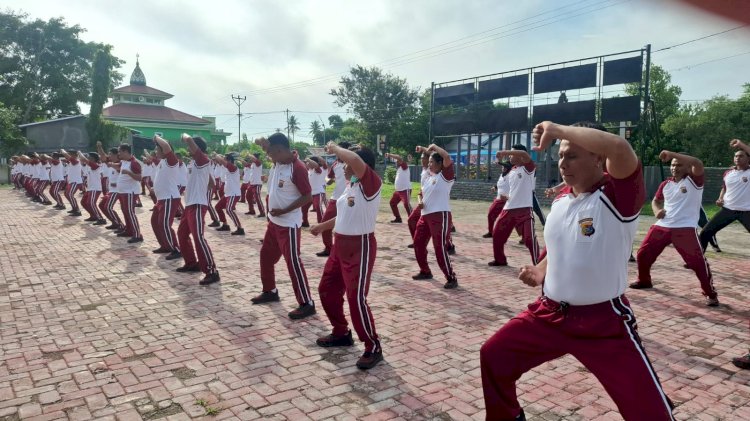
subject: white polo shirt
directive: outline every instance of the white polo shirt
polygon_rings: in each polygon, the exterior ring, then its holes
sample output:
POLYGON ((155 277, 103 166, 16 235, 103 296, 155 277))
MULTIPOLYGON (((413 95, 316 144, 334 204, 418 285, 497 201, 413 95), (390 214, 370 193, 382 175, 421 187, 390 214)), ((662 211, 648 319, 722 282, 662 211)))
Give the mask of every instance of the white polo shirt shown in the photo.
POLYGON ((422 186, 423 208, 421 213, 424 215, 437 212, 450 211, 450 193, 455 180, 455 164, 452 162, 450 166, 444 167, 440 173, 436 174, 432 174, 427 178, 422 186))
POLYGON ((400 165, 397 167, 395 179, 394 184, 395 191, 411 190, 410 171, 409 167, 406 162, 402 161, 400 165))
POLYGON ((251 180, 252 176, 252 174, 251 163, 245 163, 247 164, 243 164, 242 179, 242 183, 245 184, 249 184, 251 180))
POLYGON ((250 181, 251 185, 262 185, 262 163, 258 160, 254 160, 251 164, 251 179, 250 181))
POLYGON ((62 163, 58 160, 52 160, 50 170, 50 178, 51 182, 55 182, 64 181, 64 167, 62 163))
POLYGON ((178 182, 180 172, 178 160, 173 150, 170 150, 163 159, 158 160, 157 169, 154 173, 153 188, 157 200, 168 200, 180 197, 178 182))
POLYGON ((140 165, 141 163, 142 169, 142 177, 152 177, 154 174, 154 168, 153 168, 151 163, 145 163, 139 160, 138 161, 140 165))
POLYGON ((659 186, 654 198, 659 201, 663 201, 666 213, 664 218, 658 219, 655 225, 667 228, 695 228, 698 224, 703 192, 704 179, 703 175, 695 177, 689 175, 684 177, 678 182, 672 177, 662 182, 659 186))
POLYGON ((117 183, 117 181, 119 177, 119 170, 118 170, 113 167, 109 165, 108 164, 109 170, 109 175, 108 179, 109 185, 109 189, 110 193, 118 193, 119 191, 117 183))
POLYGON ((195 205, 208 205, 208 187, 209 179, 212 175, 211 162, 208 157, 204 152, 198 150, 192 155, 191 168, 187 183, 185 194, 186 206, 195 205))
POLYGON ((375 171, 368 166, 364 175, 355 183, 348 183, 342 195, 338 198, 336 203, 337 215, 335 221, 334 232, 343 235, 362 235, 374 233, 380 202, 382 181, 375 171))
POLYGON ((312 192, 305 164, 300 160, 295 158, 293 162, 289 164, 283 164, 275 163, 269 172, 268 183, 268 203, 269 213, 267 214, 270 221, 277 225, 287 227, 299 227, 302 223, 302 213, 300 208, 295 209, 287 213, 280 216, 274 216, 270 214, 270 210, 277 209, 283 209, 289 206, 301 196, 308 194, 312 192))
POLYGON ((428 167, 424 167, 420 175, 420 191, 424 186, 426 182, 430 177, 432 175, 428 167))
POLYGON ((82 183, 82 170, 80 162, 74 158, 70 159, 66 168, 67 171, 68 183, 78 183, 78 184, 82 183))
POLYGON ((495 198, 499 200, 503 199, 503 196, 507 198, 509 196, 510 188, 509 179, 507 175, 500 175, 496 184, 497 196, 495 198))
POLYGON ((328 178, 331 178, 335 180, 335 184, 334 189, 332 193, 331 200, 338 200, 346 189, 348 183, 345 177, 345 173, 344 168, 345 164, 337 160, 336 159, 329 169, 328 174, 328 178))
POLYGON ((47 162, 40 162, 38 165, 38 174, 37 178, 42 181, 48 181, 50 180, 50 176, 49 171, 47 167, 47 162))
POLYGON ((529 162, 523 165, 518 165, 514 166, 505 177, 508 179, 509 186, 508 199, 505 204, 503 209, 508 210, 522 208, 528 208, 532 207, 533 201, 533 194, 535 187, 535 162, 529 162))
POLYGON ((104 168, 98 164, 94 162, 90 162, 88 166, 89 172, 86 182, 87 190, 99 192, 102 191, 102 182, 101 175, 104 168))
POLYGON ((326 174, 323 167, 319 167, 318 169, 308 169, 308 175, 312 191, 310 192, 314 195, 320 194, 325 192, 325 184, 326 174))
POLYGON ((639 213, 645 198, 645 189, 642 170, 639 163, 637 170, 625 179, 618 180, 605 175, 602 181, 590 192, 573 196, 570 187, 565 187, 552 205, 544 230, 544 237, 547 248, 547 270, 543 288, 544 295, 558 302, 566 302, 572 305, 588 305, 604 302, 622 295, 627 288, 628 272, 627 266, 634 236, 637 230, 639 213))
POLYGON ((730 210, 739 211, 750 211, 750 168, 744 171, 734 168, 725 172, 723 178, 723 186, 725 189, 724 198, 724 207, 730 210))
POLYGON ((129 160, 121 160, 120 172, 118 175, 117 183, 118 187, 117 192, 125 194, 139 194, 141 191, 140 181, 136 180, 122 170, 129 170, 136 174, 141 174, 141 167, 137 160, 133 157, 129 160))
POLYGON ((182 187, 186 186, 188 181, 189 171, 186 165, 180 160, 179 164, 178 177, 178 186, 182 187))
POLYGON ((225 169, 226 173, 225 177, 225 181, 224 192, 225 196, 240 196, 241 194, 240 171, 238 167, 231 163, 227 162, 225 169))

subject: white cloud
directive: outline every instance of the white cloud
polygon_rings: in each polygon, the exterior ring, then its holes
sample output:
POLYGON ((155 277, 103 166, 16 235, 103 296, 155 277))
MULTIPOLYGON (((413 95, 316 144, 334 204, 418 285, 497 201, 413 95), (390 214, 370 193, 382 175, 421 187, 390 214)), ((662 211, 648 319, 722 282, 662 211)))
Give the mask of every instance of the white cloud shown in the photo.
MULTIPOLYGON (((514 22, 499 31, 527 30, 468 48, 391 67, 386 63, 386 70, 405 78, 414 86, 428 87, 431 81, 443 81, 640 48, 649 42, 657 49, 737 26, 739 24, 709 16, 675 2, 600 0, 467 1, 463 0, 301 1, 156 1, 74 0, 69 2, 8 0, 6 7, 27 12, 32 18, 65 17, 69 24, 78 24, 87 29, 84 39, 114 45, 114 54, 127 61, 121 70, 129 78, 138 52, 149 85, 176 95, 166 105, 196 115, 216 115, 220 127, 237 134, 236 108, 229 95, 248 94, 243 111, 307 110, 322 111, 324 119, 334 108, 329 91, 336 86, 337 76, 354 64, 371 65, 514 22), (327 76, 322 83, 257 95, 252 91, 327 76), (542 26, 577 13, 581 15, 542 26)), ((742 84, 750 81, 745 70, 750 64, 750 54, 673 72, 673 82, 682 87, 684 99, 704 99, 716 94, 739 95, 742 84)), ((746 28, 653 55, 654 62, 670 70, 750 50, 750 31, 746 28)), ((243 122, 243 133, 269 132, 285 125, 284 114, 255 115, 243 122)), ((304 135, 317 114, 297 114, 304 135)))

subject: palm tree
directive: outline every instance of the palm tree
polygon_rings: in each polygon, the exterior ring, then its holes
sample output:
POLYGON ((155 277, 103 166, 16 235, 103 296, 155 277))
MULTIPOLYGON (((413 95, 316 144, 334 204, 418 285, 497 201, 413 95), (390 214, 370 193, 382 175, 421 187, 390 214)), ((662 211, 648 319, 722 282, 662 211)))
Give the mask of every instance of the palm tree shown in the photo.
POLYGON ((299 123, 294 115, 290 115, 288 119, 288 124, 287 128, 290 133, 291 133, 292 137, 292 141, 294 141, 294 135, 296 131, 300 130, 300 128, 299 123))
POLYGON ((313 137, 314 143, 319 144, 322 139, 321 138, 322 132, 322 128, 321 123, 316 120, 315 120, 311 123, 309 132, 313 137))

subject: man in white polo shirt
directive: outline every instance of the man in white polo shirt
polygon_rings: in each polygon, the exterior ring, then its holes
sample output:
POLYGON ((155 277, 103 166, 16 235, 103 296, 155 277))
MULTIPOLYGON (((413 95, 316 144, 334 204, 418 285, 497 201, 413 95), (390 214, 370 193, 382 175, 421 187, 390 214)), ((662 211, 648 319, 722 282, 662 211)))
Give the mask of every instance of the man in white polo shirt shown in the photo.
POLYGON ((249 211, 244 214, 249 215, 255 215, 254 204, 257 204, 258 208, 257 218, 265 217, 265 210, 261 196, 262 184, 262 173, 263 167, 260 158, 260 154, 256 153, 246 158, 246 165, 245 172, 249 173, 248 182, 249 183, 246 194, 246 200, 248 205, 249 211))
MULTIPOLYGON (((347 187, 348 182, 346 178, 344 169, 345 165, 344 162, 337 158, 329 168, 327 177, 326 186, 335 183, 334 190, 323 215, 322 221, 324 222, 336 218, 337 212, 337 207, 336 203, 347 187)), ((333 243, 333 231, 327 229, 320 232, 325 249, 323 251, 316 253, 316 256, 323 257, 329 256, 333 243)), ((342 149, 348 150, 351 146, 349 142, 342 141, 337 144, 342 149)))
POLYGON ((288 138, 280 133, 276 133, 267 138, 256 139, 256 144, 260 145, 274 162, 268 177, 268 223, 260 253, 260 273, 263 289, 261 294, 251 299, 252 304, 259 304, 279 301, 275 278, 275 265, 283 255, 293 288, 299 307, 288 314, 291 319, 300 319, 314 315, 316 312, 305 269, 300 257, 300 247, 302 216, 301 207, 312 200, 311 190, 306 165, 291 151, 288 138))
POLYGON ((696 273, 708 306, 718 306, 719 302, 713 284, 712 274, 700 245, 696 229, 702 200, 704 181, 704 170, 702 162, 695 157, 665 150, 660 153, 660 159, 665 162, 671 161, 671 177, 660 184, 652 201, 653 212, 657 219, 656 223, 650 228, 637 253, 638 280, 629 286, 635 289, 645 289, 653 287, 650 271, 651 267, 666 246, 672 244, 690 269, 696 273))
MULTIPOLYGON (((216 231, 230 231, 231 229, 227 223, 227 219, 224 212, 229 216, 236 228, 237 229, 230 234, 244 236, 245 232, 237 215, 236 210, 236 205, 239 200, 241 195, 240 176, 240 169, 235 163, 236 155, 231 153, 223 157, 218 155, 214 157, 214 161, 224 169, 224 194, 217 204, 215 209, 222 224, 216 231)), ((240 167, 243 165, 239 163, 240 167)))
POLYGON ((118 195, 125 222, 125 226, 123 230, 117 234, 120 237, 131 237, 127 243, 138 243, 143 241, 137 216, 135 211, 136 203, 136 199, 139 195, 141 191, 141 187, 140 183, 142 170, 140 164, 132 154, 131 144, 119 144, 118 151, 118 156, 120 160, 119 167, 119 174, 117 182, 118 190, 118 195))
POLYGON ((76 158, 77 151, 73 151, 69 153, 62 149, 59 153, 63 154, 68 162, 66 169, 67 181, 65 193, 65 196, 71 205, 72 210, 68 211, 72 216, 81 216, 80 209, 75 194, 78 190, 82 180, 81 164, 76 158))
POLYGON ((169 253, 165 259, 170 260, 182 257, 175 232, 172 226, 180 203, 180 193, 178 185, 180 174, 179 162, 173 150, 167 141, 158 136, 153 136, 156 145, 155 155, 152 159, 156 166, 156 171, 152 171, 153 176, 153 191, 155 195, 156 203, 151 219, 151 225, 160 246, 154 253, 169 253))
POLYGON ((559 172, 567 185, 553 203, 545 227, 546 257, 535 266, 524 266, 518 277, 529 286, 542 286, 542 295, 524 311, 509 321, 483 345, 480 352, 483 388, 487 420, 526 420, 516 393, 516 382, 524 373, 545 362, 570 354, 580 361, 603 385, 625 420, 673 421, 671 403, 663 390, 638 335, 635 317, 624 294, 627 287, 627 265, 639 213, 646 196, 642 168, 627 140, 606 132, 603 126, 591 123, 562 126, 547 121, 535 126, 533 135, 540 151, 546 149, 558 139, 562 139, 559 150, 559 172))
POLYGON ((491 266, 506 266, 508 262, 503 248, 514 229, 518 231, 531 256, 532 264, 537 264, 539 252, 538 244, 535 234, 532 203, 535 184, 535 164, 528 153, 525 146, 518 144, 512 146, 512 150, 496 152, 497 158, 508 157, 513 166, 506 176, 509 184, 508 198, 494 226, 492 233, 494 259, 487 264, 491 266))
POLYGON ((734 153, 734 167, 724 173, 722 190, 716 203, 721 208, 701 231, 700 236, 701 245, 704 251, 708 243, 715 234, 733 222, 738 220, 749 233, 750 231, 750 147, 738 139, 732 139, 730 143, 730 147, 738 150, 734 153))
POLYGON ((391 210, 395 219, 389 222, 394 223, 402 223, 402 219, 398 207, 399 202, 403 204, 408 218, 412 211, 412 207, 410 203, 411 189, 410 172, 409 163, 400 156, 395 154, 386 153, 385 157, 389 158, 395 161, 397 166, 394 184, 394 192, 389 203, 391 210))

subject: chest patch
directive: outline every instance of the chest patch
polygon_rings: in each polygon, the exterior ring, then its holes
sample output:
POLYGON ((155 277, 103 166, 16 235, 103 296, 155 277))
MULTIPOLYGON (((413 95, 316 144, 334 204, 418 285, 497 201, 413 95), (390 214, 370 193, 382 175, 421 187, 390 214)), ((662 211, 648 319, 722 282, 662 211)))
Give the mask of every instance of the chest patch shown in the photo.
POLYGON ((683 193, 687 193, 687 188, 684 186, 680 186, 680 191, 683 193))
POLYGON ((748 178, 744 176, 742 178, 743 183, 744 182, 748 182, 748 178))
POLYGON ((347 205, 350 207, 354 207, 355 205, 355 198, 353 196, 349 196, 348 198, 347 196, 347 205))
POLYGON ((581 232, 581 234, 588 237, 592 236, 595 232, 594 224, 593 222, 593 218, 585 218, 578 221, 581 232))

